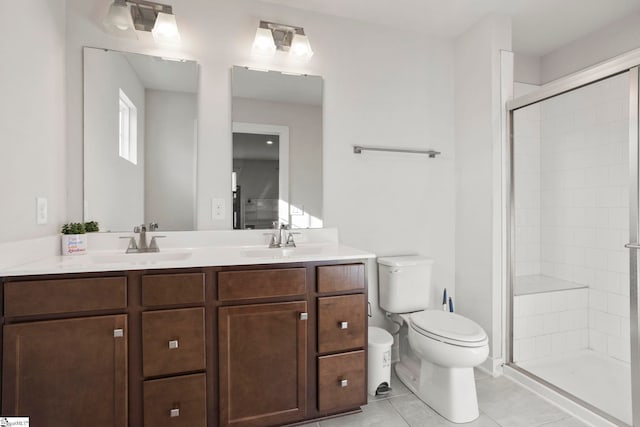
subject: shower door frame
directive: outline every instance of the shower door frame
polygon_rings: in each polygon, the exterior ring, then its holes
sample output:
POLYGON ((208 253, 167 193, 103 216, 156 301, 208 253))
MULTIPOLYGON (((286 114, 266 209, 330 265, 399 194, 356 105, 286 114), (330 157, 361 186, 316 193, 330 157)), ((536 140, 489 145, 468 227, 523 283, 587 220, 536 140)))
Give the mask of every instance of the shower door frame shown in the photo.
POLYGON ((507 235, 506 265, 507 282, 505 347, 506 345, 505 363, 509 367, 551 389, 568 399, 582 406, 614 424, 625 426, 621 421, 577 397, 520 367, 513 362, 513 290, 515 251, 514 159, 514 111, 620 74, 629 73, 629 200, 629 244, 625 246, 630 250, 629 260, 630 276, 630 335, 632 424, 640 427, 640 328, 638 280, 638 258, 640 246, 639 223, 639 145, 639 84, 640 48, 589 68, 551 82, 530 93, 507 102, 506 106, 507 114, 506 175, 508 179, 506 191, 508 199, 505 212, 507 235))

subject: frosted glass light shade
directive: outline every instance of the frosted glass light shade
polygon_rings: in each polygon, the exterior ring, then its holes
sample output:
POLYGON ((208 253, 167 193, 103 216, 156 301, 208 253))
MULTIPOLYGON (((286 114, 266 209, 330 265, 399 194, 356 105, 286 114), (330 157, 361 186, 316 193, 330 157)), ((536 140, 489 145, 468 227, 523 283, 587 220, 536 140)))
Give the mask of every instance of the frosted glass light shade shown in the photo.
POLYGON ((157 16, 154 27, 151 32, 155 40, 159 42, 172 43, 179 43, 181 40, 176 22, 175 15, 159 12, 157 16))
POLYGON ((267 28, 257 28, 256 34, 253 45, 253 52, 258 54, 267 55, 273 55, 276 50, 276 46, 271 30, 267 28))
POLYGON ((293 55, 300 58, 308 59, 313 56, 313 52, 310 45, 308 37, 305 35, 295 34, 291 43, 290 52, 293 55))
POLYGON ((114 2, 110 7, 108 12, 103 21, 103 24, 108 31, 115 35, 133 37, 137 38, 129 5, 123 2, 114 2))

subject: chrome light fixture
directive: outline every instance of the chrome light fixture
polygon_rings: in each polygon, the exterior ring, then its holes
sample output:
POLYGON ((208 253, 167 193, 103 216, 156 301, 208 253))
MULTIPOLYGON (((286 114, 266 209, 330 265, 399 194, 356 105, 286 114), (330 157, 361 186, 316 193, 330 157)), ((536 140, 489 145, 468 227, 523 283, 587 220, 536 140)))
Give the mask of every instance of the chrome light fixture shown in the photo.
POLYGON ((170 43, 176 43, 180 42, 180 36, 173 11, 171 6, 153 2, 141 0, 114 0, 113 4, 110 6, 109 11, 103 22, 104 26, 113 34, 125 37, 137 36, 133 30, 151 32, 155 40, 159 42, 170 43))
POLYGON ((260 55, 273 55, 277 50, 287 52, 293 56, 304 59, 309 59, 314 55, 310 45, 309 40, 302 27, 298 27, 264 21, 260 21, 260 24, 257 30, 253 45, 253 52, 260 55))

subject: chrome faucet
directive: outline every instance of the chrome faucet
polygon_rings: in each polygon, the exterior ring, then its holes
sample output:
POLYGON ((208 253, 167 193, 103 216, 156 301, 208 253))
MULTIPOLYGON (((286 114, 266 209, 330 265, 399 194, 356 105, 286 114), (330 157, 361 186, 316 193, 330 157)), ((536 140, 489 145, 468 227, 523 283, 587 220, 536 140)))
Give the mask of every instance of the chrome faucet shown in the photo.
MULTIPOLYGON (((146 236, 147 228, 147 224, 142 224, 142 225, 134 227, 134 233, 139 234, 139 243, 136 242, 134 237, 120 237, 129 239, 129 244, 125 253, 136 253, 159 252, 160 250, 156 240, 158 238, 163 238, 167 236, 153 236, 150 243, 148 245, 146 236)), ((157 230, 159 224, 153 222, 148 225, 148 231, 152 232, 157 230)))
POLYGON ((269 248, 297 247, 296 246, 293 236, 295 234, 301 234, 289 231, 289 226, 285 224, 281 224, 277 221, 273 221, 273 232, 267 235, 271 235, 270 243, 269 244, 269 248))

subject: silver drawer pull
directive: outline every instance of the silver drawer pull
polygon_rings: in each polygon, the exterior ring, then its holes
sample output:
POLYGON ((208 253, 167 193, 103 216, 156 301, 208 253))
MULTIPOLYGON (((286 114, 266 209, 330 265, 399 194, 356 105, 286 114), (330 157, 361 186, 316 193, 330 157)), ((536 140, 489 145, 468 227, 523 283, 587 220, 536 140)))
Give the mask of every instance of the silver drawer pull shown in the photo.
POLYGON ((169 349, 178 349, 179 345, 179 344, 178 340, 172 340, 168 342, 169 349))
POLYGON ((113 332, 113 337, 115 338, 119 337, 123 337, 124 336, 124 332, 123 329, 114 329, 113 332))
POLYGON ((349 322, 343 321, 338 323, 340 324, 339 325, 340 329, 348 329, 349 324, 347 323, 349 322))
POLYGON ((339 382, 340 387, 347 387, 348 385, 348 380, 346 379, 341 379, 339 382))
POLYGON ((180 410, 177 408, 173 408, 175 409, 171 409, 169 413, 170 417, 179 417, 180 413, 180 410))
POLYGON ((307 320, 308 318, 308 314, 307 312, 303 312, 301 313, 300 314, 300 320, 307 320))

